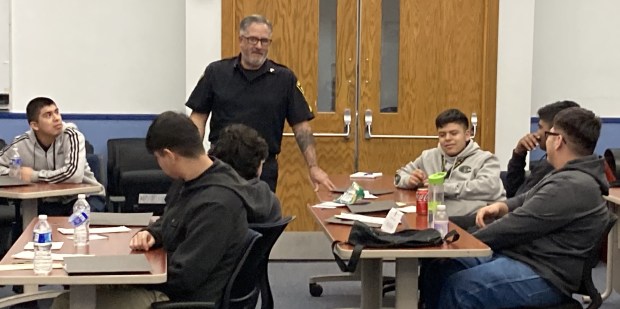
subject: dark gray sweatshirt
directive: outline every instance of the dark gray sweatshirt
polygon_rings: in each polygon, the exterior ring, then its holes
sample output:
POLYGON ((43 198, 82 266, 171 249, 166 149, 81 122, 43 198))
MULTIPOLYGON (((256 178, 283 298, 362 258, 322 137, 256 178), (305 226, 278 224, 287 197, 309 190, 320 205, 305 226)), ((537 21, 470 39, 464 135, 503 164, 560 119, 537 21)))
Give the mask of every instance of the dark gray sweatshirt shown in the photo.
POLYGON ((551 172, 529 191, 506 201, 510 210, 508 214, 473 234, 491 247, 494 251, 529 265, 532 269, 567 295, 577 290, 579 286, 584 263, 590 251, 598 240, 608 220, 607 207, 602 195, 608 195, 608 184, 603 173, 603 161, 594 154, 568 162, 562 169, 551 172))

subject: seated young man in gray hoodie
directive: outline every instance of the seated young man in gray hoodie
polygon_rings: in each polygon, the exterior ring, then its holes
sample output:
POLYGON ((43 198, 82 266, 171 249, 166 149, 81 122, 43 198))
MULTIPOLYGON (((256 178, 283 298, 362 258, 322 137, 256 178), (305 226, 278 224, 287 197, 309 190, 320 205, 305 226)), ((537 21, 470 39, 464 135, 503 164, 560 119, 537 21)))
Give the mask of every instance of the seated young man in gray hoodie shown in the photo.
POLYGON ((233 124, 226 127, 220 132, 218 140, 212 147, 210 154, 228 164, 242 177, 247 180, 250 185, 248 193, 255 196, 257 200, 269 202, 253 205, 247 205, 251 208, 246 209, 248 221, 248 223, 258 223, 277 222, 281 217, 281 207, 279 201, 266 182, 260 180, 263 165, 268 155, 268 146, 265 140, 261 137, 257 131, 248 126, 241 124, 233 124))
POLYGON ((428 175, 440 172, 447 172, 444 184, 445 202, 449 216, 458 216, 470 214, 488 203, 505 199, 505 192, 500 177, 500 166, 498 158, 493 154, 487 151, 483 151, 475 141, 471 140, 468 117, 458 109, 448 109, 438 115, 435 122, 439 138, 439 147, 423 151, 419 157, 398 170, 395 176, 395 185, 400 188, 409 189, 416 189, 427 185, 428 175))
MULTIPOLYGON (((27 105, 26 112, 28 123, 31 129, 25 133, 16 137, 13 142, 0 151, 0 175, 8 175, 11 158, 14 153, 12 148, 16 148, 22 160, 21 175, 22 180, 29 182, 67 183, 81 183, 97 185, 101 186, 101 191, 86 197, 93 211, 105 211, 105 191, 103 186, 97 181, 86 160, 85 139, 84 135, 78 131, 76 125, 63 122, 59 109, 55 102, 49 98, 43 97, 38 97, 31 100, 27 105)), ((51 215, 71 215, 73 204, 77 197, 73 195, 59 198, 46 198, 39 209, 40 213, 51 215)))
POLYGON ((595 240, 600 238, 609 218, 607 205, 602 195, 608 195, 608 183, 605 178, 603 160, 593 153, 600 134, 601 122, 592 112, 582 108, 572 107, 559 112, 554 119, 553 127, 544 133, 548 160, 554 169, 526 193, 482 208, 477 212, 476 223, 482 228, 473 235, 493 249, 493 256, 477 258, 437 259, 423 263, 420 279, 421 297, 427 309, 442 308, 547 308, 565 301, 579 288, 584 264, 595 244, 595 240), (484 223, 485 218, 498 219, 488 225, 484 223))

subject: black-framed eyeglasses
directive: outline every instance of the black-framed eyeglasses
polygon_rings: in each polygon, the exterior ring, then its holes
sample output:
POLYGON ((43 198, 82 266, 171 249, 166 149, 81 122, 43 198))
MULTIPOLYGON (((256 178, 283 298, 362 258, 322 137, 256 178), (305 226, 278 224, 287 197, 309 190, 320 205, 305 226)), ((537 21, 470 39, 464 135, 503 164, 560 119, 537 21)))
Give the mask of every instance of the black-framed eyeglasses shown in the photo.
POLYGON ((547 139, 549 135, 554 136, 562 136, 562 140, 565 144, 567 143, 566 140, 560 133, 548 131, 546 131, 544 132, 545 136, 545 139, 547 139))
POLYGON ((259 44, 257 43, 260 42, 262 46, 269 46, 272 41, 271 39, 265 38, 260 38, 252 36, 246 37, 248 36, 240 36, 243 38, 249 43, 253 45, 259 44))

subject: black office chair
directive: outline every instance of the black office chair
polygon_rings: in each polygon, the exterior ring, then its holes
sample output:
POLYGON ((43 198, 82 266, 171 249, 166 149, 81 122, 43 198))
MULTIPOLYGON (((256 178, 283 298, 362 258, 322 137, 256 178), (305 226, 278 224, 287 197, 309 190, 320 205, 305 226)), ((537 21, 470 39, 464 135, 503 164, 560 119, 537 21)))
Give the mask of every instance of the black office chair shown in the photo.
POLYGON ((128 212, 143 211, 147 212, 152 211, 157 215, 161 215, 163 211, 164 205, 160 204, 149 203, 145 204, 139 203, 139 198, 140 194, 166 194, 172 181, 161 169, 158 165, 154 156, 147 151, 144 138, 121 138, 119 139, 109 139, 107 143, 108 151, 107 180, 107 188, 108 200, 114 207, 114 211, 118 210, 117 205, 122 205, 119 209, 123 212, 128 212))
POLYGON ((295 219, 295 216, 282 218, 282 219, 274 223, 253 223, 249 225, 250 229, 254 230, 262 234, 264 236, 258 241, 264 252, 261 254, 260 267, 259 272, 256 274, 259 278, 258 286, 259 286, 261 298, 261 309, 274 309, 274 302, 268 275, 268 265, 270 253, 277 240, 285 229, 288 224, 295 219))
MULTIPOLYGON (((610 213, 610 217, 609 222, 606 226, 600 238, 595 240, 595 245, 592 249, 584 265, 582 272, 582 277, 579 289, 574 293, 586 296, 589 298, 589 304, 587 309, 595 309, 600 308, 603 302, 601 295, 596 288, 592 280, 592 269, 596 267, 599 261, 600 249, 603 239, 607 237, 610 232, 617 222, 618 218, 615 214, 610 213)), ((544 308, 551 309, 583 309, 582 304, 578 301, 572 298, 567 298, 566 302, 555 306, 544 308)), ((522 308, 525 309, 534 309, 532 308, 522 308)))
POLYGON ((235 268, 226 286, 221 300, 218 304, 211 302, 179 302, 167 301, 152 303, 151 309, 169 309, 192 308, 242 309, 255 309, 258 300, 259 292, 257 285, 258 277, 255 275, 260 271, 261 265, 261 255, 266 250, 259 242, 262 235, 254 230, 249 229, 245 239, 244 253, 239 259, 235 268))

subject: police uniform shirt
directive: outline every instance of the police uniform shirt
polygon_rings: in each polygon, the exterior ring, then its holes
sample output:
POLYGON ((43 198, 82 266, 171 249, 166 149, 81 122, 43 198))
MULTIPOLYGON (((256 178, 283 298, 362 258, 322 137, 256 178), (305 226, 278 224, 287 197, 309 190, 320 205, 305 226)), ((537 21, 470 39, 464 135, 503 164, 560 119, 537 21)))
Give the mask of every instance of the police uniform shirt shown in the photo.
POLYGON ((256 129, 267 142, 270 155, 279 154, 285 119, 291 127, 301 122, 313 119, 314 116, 304 97, 303 90, 294 73, 284 66, 267 59, 261 68, 255 71, 245 71, 240 63, 239 56, 214 62, 209 65, 187 101, 186 106, 199 113, 211 114, 209 141, 214 144, 217 140, 219 132, 229 124, 241 123, 256 129))

